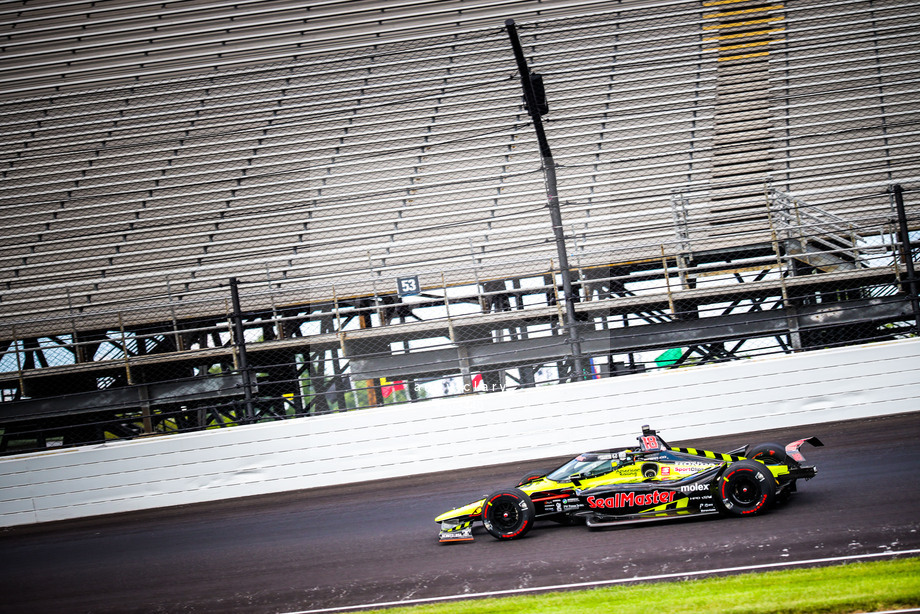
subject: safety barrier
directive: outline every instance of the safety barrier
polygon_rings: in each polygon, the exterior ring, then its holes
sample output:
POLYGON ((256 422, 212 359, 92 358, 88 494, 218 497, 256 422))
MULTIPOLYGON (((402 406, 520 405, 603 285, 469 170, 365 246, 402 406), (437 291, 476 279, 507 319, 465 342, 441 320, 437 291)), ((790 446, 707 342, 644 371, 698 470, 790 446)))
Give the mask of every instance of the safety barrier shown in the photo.
POLYGON ((641 424, 650 424, 671 441, 916 411, 920 395, 920 339, 897 341, 595 380, 487 394, 479 394, 201 432, 6 457, 0 460, 0 526, 18 525, 288 491, 541 458, 631 443, 641 424))

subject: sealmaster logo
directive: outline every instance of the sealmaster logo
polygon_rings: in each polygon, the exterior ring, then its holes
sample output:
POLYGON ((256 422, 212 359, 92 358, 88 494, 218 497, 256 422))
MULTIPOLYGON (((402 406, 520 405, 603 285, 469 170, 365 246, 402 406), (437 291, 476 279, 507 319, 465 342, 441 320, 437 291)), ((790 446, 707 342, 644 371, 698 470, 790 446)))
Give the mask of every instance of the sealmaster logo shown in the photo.
POLYGON ((675 493, 667 491, 655 491, 651 493, 617 493, 613 496, 609 497, 599 497, 589 496, 586 501, 590 508, 612 508, 655 505, 669 503, 674 500, 675 493))

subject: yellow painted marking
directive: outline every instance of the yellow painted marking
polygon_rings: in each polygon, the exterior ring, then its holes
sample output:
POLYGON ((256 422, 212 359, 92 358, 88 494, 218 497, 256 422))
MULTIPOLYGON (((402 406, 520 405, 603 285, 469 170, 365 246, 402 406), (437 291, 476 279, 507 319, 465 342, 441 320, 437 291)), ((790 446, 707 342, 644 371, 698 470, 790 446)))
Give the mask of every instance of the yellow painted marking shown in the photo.
POLYGON ((715 13, 702 16, 705 19, 709 19, 737 15, 755 13, 785 8, 781 5, 775 5, 773 6, 761 7, 734 11, 715 13))
POLYGON ((737 3, 749 1, 750 0, 715 0, 717 1, 704 2, 703 5, 705 7, 716 6, 730 4, 737 4, 737 3))
POLYGON ((713 30, 746 26, 775 22, 784 20, 784 17, 773 17, 764 19, 730 23, 731 24, 721 24, 708 26, 704 26, 702 30, 713 30))

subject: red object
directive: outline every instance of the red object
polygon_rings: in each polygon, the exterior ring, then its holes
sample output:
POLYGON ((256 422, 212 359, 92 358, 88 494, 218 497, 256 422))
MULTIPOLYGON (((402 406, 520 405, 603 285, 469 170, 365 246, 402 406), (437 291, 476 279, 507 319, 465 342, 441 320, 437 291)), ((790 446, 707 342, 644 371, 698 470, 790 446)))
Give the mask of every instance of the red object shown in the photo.
POLYGON ((385 385, 381 387, 382 397, 383 395, 384 400, 397 391, 404 390, 405 388, 405 381, 397 381, 390 384, 385 385))

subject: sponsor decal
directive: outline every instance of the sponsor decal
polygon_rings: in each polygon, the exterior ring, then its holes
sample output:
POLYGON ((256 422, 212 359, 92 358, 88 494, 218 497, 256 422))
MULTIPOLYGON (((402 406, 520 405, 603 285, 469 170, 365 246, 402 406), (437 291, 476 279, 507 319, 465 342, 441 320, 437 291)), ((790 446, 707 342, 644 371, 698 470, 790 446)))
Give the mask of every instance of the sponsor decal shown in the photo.
POLYGON ((697 471, 703 468, 706 468, 714 466, 712 463, 696 462, 692 462, 688 463, 682 463, 675 466, 675 471, 680 472, 690 472, 697 471))
POLYGON ((709 482, 698 482, 700 483, 686 484, 680 486, 680 490, 687 493, 692 492, 705 491, 709 490, 710 486, 709 482))
POLYGON ((566 512, 574 510, 580 509, 580 505, 578 504, 578 500, 567 499, 564 501, 555 501, 551 503, 553 504, 546 506, 557 512, 566 512))
POLYGON ((636 493, 632 492, 624 493, 617 493, 610 497, 599 497, 591 496, 587 497, 587 503, 590 508, 614 508, 638 506, 651 506, 668 503, 674 501, 675 493, 670 491, 656 491, 649 493, 636 493))
POLYGON ((663 478, 664 477, 670 476, 670 467, 666 466, 662 466, 660 469, 660 474, 663 478))

